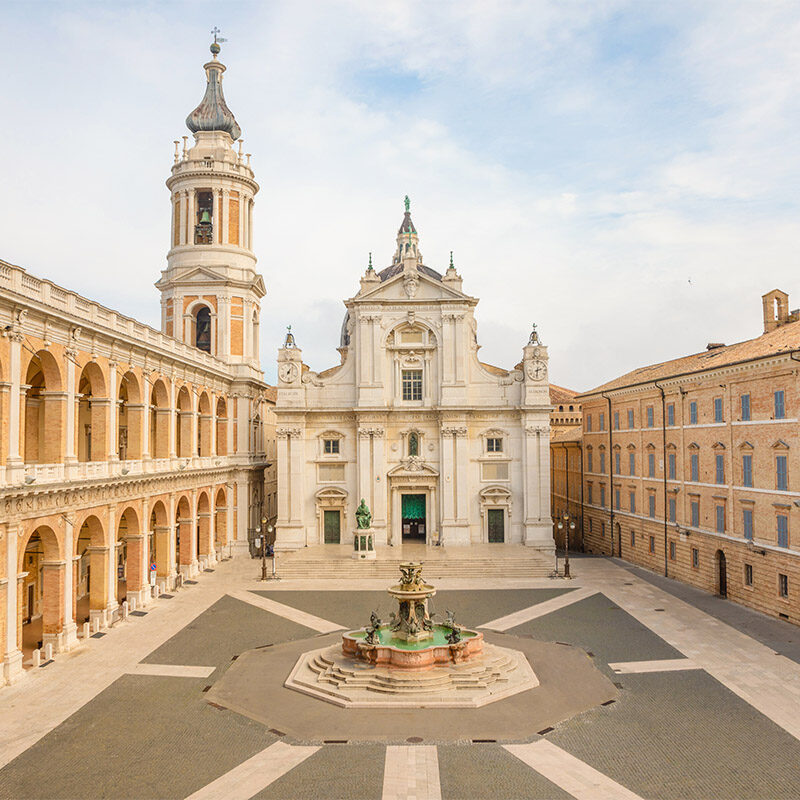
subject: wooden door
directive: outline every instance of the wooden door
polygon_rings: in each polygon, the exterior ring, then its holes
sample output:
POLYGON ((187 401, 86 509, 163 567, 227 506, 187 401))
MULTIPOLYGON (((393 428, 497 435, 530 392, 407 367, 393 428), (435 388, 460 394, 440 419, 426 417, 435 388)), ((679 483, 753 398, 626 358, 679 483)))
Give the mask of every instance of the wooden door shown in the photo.
POLYGON ((500 543, 504 542, 504 524, 505 514, 503 509, 488 509, 488 541, 491 543, 500 543))
POLYGON ((328 544, 331 543, 340 544, 340 530, 341 516, 339 510, 324 510, 324 543, 328 544))

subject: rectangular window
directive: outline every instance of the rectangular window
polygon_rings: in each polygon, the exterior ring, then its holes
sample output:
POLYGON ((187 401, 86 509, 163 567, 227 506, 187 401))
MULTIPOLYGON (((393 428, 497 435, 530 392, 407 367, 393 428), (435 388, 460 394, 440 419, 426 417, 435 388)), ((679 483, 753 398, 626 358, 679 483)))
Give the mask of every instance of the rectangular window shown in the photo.
POLYGON ((593 452, 590 448, 587 452, 587 472, 593 472, 593 452))
POLYGON ((339 454, 340 450, 340 441, 337 439, 324 439, 324 454, 339 454))
POLYGON ((690 480, 694 482, 699 482, 699 454, 693 452, 690 457, 690 470, 691 476, 690 480))
POLYGON ((714 421, 717 423, 723 422, 723 398, 714 398, 714 421))
POLYGON ((586 428, 587 432, 592 432, 592 415, 588 414, 586 418, 586 428))
POLYGON ((345 477, 345 464, 318 464, 318 480, 321 482, 328 482, 332 481, 339 482, 343 482, 345 477))
POLYGON ((789 546, 788 515, 780 514, 777 517, 777 542, 779 547, 788 548, 789 546))
POLYGON ((779 596, 784 598, 788 598, 788 576, 785 574, 779 574, 779 596))
POLYGON ((606 503, 605 502, 605 486, 601 484, 600 489, 600 505, 601 507, 605 507, 606 503))
POLYGON ((774 419, 781 419, 785 418, 785 397, 784 390, 779 390, 774 392, 774 419))
POLYGON ((655 453, 648 453, 648 477, 652 478, 655 477, 655 453))
POLYGON ((615 489, 615 508, 616 510, 620 510, 620 491, 619 489, 615 489))
POLYGON ((655 537, 650 535, 649 540, 649 550, 650 554, 655 553, 655 537))
POLYGON ((700 507, 699 500, 692 500, 690 505, 691 517, 691 526, 695 528, 700 526, 700 507))
POLYGON ((725 484, 724 469, 724 454, 719 453, 715 455, 715 482, 718 484, 725 484))
POLYGON ((482 472, 482 481, 489 481, 498 480, 503 481, 508 480, 509 470, 509 466, 507 462, 490 462, 481 464, 482 472))
POLYGON ((635 513, 636 509, 636 495, 634 490, 629 493, 629 506, 631 513, 635 513))
POLYGON ((725 505, 716 505, 716 532, 720 533, 724 533, 725 529, 725 505))
POLYGON ((503 438, 487 438, 487 452, 494 453, 499 453, 503 451, 503 438))
POLYGON ((589 532, 592 533, 593 527, 593 521, 591 517, 590 516, 589 523, 589 532))
POLYGON ((629 474, 633 476, 636 474, 635 463, 635 452, 629 452, 629 474))
POLYGON ((620 425, 619 418, 619 412, 615 410, 614 415, 614 428, 615 430, 619 430, 620 425))
POLYGON ((422 370, 402 370, 402 399, 405 401, 421 401, 423 393, 422 390, 422 370))
POLYGON ((742 485, 748 487, 753 487, 752 461, 752 455, 747 454, 742 456, 742 485))
POLYGON ((634 413, 633 409, 629 409, 627 413, 628 429, 634 429, 634 413))
POLYGON ((750 508, 743 508, 743 534, 745 539, 752 541, 753 537, 753 510, 750 508))
POLYGON ((599 413, 599 430, 604 432, 605 428, 605 416, 604 412, 600 412, 602 413, 599 413))
POLYGON ((676 543, 673 541, 669 541, 669 554, 670 560, 676 560, 676 543))
POLYGON ((654 427, 654 411, 653 406, 648 406, 646 410, 647 425, 648 429, 654 427))
POLYGON ((669 521, 675 524, 676 520, 676 498, 669 498, 668 502, 669 512, 669 521))
POLYGON ((690 401, 689 407, 690 425, 696 425, 698 420, 697 409, 697 401, 690 401))
POLYGON ((751 564, 744 564, 744 582, 746 586, 753 586, 753 570, 751 564))
POLYGON ((778 490, 788 490, 788 478, 787 455, 778 455, 776 458, 776 481, 778 490))
POLYGON ((699 568, 699 550, 696 548, 692 548, 692 568, 699 568))
POLYGON ((636 541, 636 535, 634 530, 630 530, 630 539, 631 547, 635 547, 636 541))
POLYGON ((588 504, 593 504, 593 486, 590 482, 587 486, 588 500, 588 504))
POLYGON ((674 402, 666 405, 667 415, 667 426, 675 426, 675 409, 674 402))
POLYGON ((605 465, 605 452, 601 450, 600 455, 600 472, 604 474, 606 470, 605 465))
POLYGON ((654 494, 648 494, 648 513, 650 518, 655 518, 656 514, 656 498, 654 494))
POLYGON ((751 412, 750 393, 746 394, 742 394, 740 397, 740 402, 741 420, 745 421, 749 421, 751 418, 751 412))
POLYGON ((668 476, 669 480, 676 480, 676 453, 668 453, 668 476))
POLYGON ((621 455, 619 452, 615 452, 614 456, 615 466, 615 473, 620 475, 621 471, 621 455))

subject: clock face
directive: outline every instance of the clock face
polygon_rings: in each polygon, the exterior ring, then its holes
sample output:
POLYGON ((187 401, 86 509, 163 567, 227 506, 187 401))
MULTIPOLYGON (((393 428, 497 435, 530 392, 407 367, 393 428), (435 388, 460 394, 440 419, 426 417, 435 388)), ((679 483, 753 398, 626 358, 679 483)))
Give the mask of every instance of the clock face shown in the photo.
POLYGON ((539 360, 537 360, 528 364, 526 370, 527 375, 530 380, 540 380, 544 379, 547 373, 547 368, 544 362, 539 360))
POLYGON ((297 368, 295 364, 291 363, 283 363, 279 369, 279 378, 284 382, 289 383, 296 379, 297 375, 297 368))

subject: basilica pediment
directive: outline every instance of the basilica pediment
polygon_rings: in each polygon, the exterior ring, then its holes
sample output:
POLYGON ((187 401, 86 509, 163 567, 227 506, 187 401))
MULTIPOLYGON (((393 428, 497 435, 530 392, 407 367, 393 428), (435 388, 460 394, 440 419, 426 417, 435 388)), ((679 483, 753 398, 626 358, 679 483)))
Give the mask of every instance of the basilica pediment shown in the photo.
POLYGON ((418 457, 412 456, 405 459, 399 464, 387 472, 388 477, 416 477, 423 476, 438 477, 439 473, 435 468, 418 457))
POLYGON ((474 301, 474 299, 452 286, 447 285, 443 280, 430 277, 418 270, 415 274, 400 273, 358 295, 357 300, 398 302, 396 301, 420 301, 418 302, 447 300, 462 301, 474 301))

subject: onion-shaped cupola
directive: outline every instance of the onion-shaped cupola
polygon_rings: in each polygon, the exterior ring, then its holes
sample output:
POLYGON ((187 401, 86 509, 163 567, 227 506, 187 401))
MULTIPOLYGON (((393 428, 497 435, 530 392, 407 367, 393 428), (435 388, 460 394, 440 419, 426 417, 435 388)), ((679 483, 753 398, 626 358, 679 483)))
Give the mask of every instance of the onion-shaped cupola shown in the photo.
POLYGON ((190 131, 196 133, 202 131, 221 131, 229 134, 234 141, 240 138, 241 130, 233 114, 225 103, 222 87, 222 75, 226 68, 217 58, 221 46, 215 41, 210 48, 214 60, 203 65, 207 75, 207 85, 205 94, 200 104, 186 119, 186 124, 190 131))

